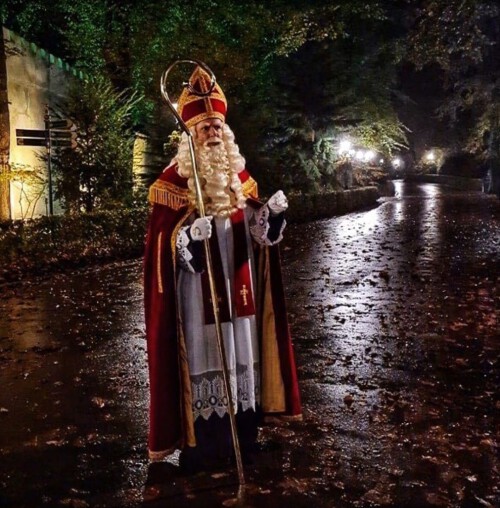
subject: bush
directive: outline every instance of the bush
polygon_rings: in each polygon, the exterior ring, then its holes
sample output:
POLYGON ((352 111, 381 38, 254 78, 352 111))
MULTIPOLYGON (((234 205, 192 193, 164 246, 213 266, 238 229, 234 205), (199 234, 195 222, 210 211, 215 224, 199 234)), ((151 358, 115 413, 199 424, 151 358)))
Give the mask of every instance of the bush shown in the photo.
POLYGON ((293 223, 307 222, 313 220, 324 218, 329 218, 336 215, 340 215, 372 206, 376 204, 379 194, 377 187, 371 186, 341 191, 331 191, 323 193, 309 194, 301 194, 297 193, 288 195, 289 203, 289 207, 286 213, 286 218, 288 222, 293 223))
POLYGON ((84 265, 91 261, 133 257, 142 255, 149 207, 135 207, 125 209, 61 216, 45 217, 24 221, 19 220, 0 223, 0 277, 9 280, 17 279, 22 273, 35 273, 49 269, 61 268, 84 265))
MULTIPOLYGON (((0 280, 15 280, 26 274, 35 274, 73 267, 77 267, 101 261, 108 261, 138 257, 142 255, 150 206, 141 204, 122 209, 62 216, 42 217, 35 219, 0 222, 0 280)), ((286 215, 289 222, 303 222, 345 213, 374 205, 379 197, 379 190, 375 187, 366 187, 344 191, 334 191, 312 194, 293 193, 289 194, 290 207, 286 215)))
POLYGON ((440 169, 440 174, 445 175, 473 178, 481 178, 483 175, 479 164, 473 155, 466 153, 455 153, 446 157, 440 169))

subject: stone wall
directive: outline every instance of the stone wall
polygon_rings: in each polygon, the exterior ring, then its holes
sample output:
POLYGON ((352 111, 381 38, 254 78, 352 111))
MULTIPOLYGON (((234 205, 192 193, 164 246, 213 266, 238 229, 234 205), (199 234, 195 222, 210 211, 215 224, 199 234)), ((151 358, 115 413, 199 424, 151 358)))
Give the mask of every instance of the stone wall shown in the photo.
POLYGON ((437 183, 445 185, 458 190, 471 191, 482 191, 482 180, 478 178, 470 178, 447 175, 438 175, 428 174, 426 175, 407 175, 405 178, 406 181, 412 181, 428 183, 437 183))
POLYGON ((312 220, 340 215, 377 205, 377 201, 380 196, 379 189, 374 186, 365 187, 313 195, 309 196, 297 195, 289 195, 289 208, 286 213, 288 222, 304 222, 312 220))

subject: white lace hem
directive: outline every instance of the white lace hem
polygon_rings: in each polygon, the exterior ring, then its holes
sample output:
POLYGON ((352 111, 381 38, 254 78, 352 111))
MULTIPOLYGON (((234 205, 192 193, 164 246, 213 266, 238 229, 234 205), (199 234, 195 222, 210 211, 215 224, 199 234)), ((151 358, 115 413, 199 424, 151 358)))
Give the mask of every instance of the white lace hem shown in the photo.
MULTIPOLYGON (((219 417, 223 417, 229 411, 228 399, 225 393, 222 372, 218 371, 213 371, 191 377, 191 382, 193 402, 192 406, 193 410, 194 420, 200 417, 206 420, 215 412, 219 417)), ((230 372, 230 384, 233 397, 233 404, 237 412, 240 408, 243 411, 256 408, 256 404, 260 403, 260 392, 258 370, 258 366, 256 363, 253 368, 249 370, 248 366, 241 365, 237 365, 236 376, 234 370, 230 372)))

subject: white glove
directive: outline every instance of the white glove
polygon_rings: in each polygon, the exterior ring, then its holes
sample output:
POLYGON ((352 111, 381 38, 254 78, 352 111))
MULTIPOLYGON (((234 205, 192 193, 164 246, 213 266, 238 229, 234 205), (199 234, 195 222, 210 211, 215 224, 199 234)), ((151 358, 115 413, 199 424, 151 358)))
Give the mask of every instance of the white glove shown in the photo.
POLYGON ((197 218, 190 227, 190 231, 191 237, 193 241, 202 241, 210 238, 212 234, 212 226, 211 222, 214 216, 207 216, 203 218, 197 218))
POLYGON ((283 192, 284 191, 279 190, 268 200, 267 205, 269 208, 272 215, 277 215, 285 211, 288 207, 288 201, 286 197, 283 192))

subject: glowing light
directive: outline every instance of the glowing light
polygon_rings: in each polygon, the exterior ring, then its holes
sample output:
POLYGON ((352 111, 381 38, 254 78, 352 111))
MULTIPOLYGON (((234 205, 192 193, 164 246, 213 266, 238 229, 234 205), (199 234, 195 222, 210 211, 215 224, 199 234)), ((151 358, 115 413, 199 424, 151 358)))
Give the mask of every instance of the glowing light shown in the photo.
POLYGON ((392 165, 396 168, 400 167, 402 162, 400 158, 397 157, 392 160, 392 165))
POLYGON ((340 141, 339 146, 339 154, 341 154, 350 153, 352 145, 352 144, 349 140, 343 139, 345 140, 340 141))
POLYGON ((428 162, 432 162, 435 161, 435 153, 432 151, 431 151, 426 154, 426 159, 428 162))
POLYGON ((383 164, 384 163, 384 159, 382 157, 379 161, 380 164, 383 164))
POLYGON ((365 152, 364 156, 364 160, 368 162, 372 160, 375 156, 375 153, 371 150, 369 150, 365 152))
POLYGON ((355 154, 355 158, 358 160, 363 160, 365 155, 363 151, 364 150, 358 150, 355 154))

